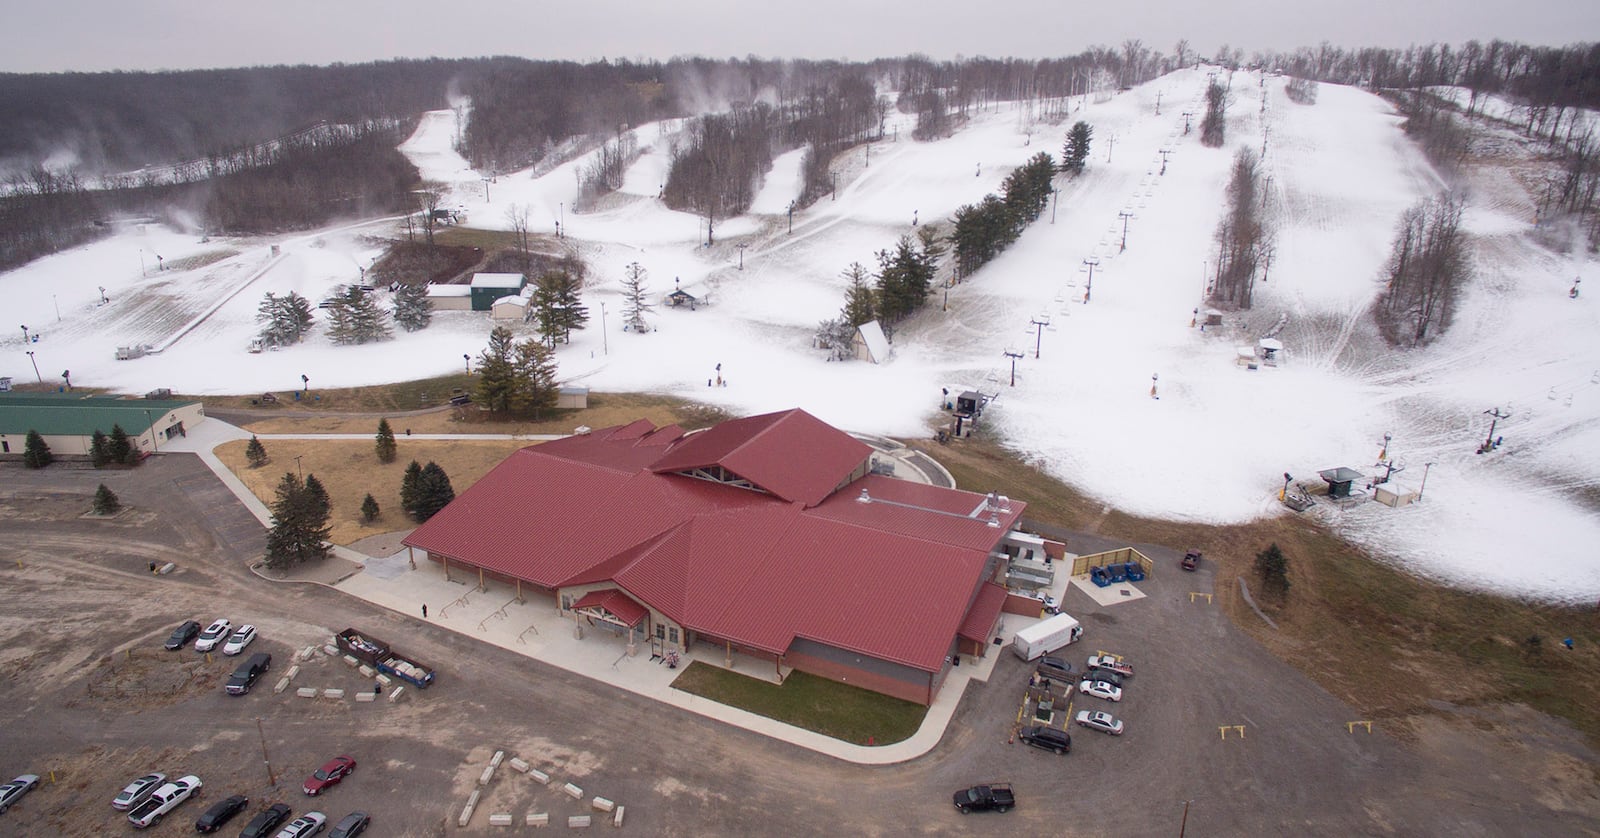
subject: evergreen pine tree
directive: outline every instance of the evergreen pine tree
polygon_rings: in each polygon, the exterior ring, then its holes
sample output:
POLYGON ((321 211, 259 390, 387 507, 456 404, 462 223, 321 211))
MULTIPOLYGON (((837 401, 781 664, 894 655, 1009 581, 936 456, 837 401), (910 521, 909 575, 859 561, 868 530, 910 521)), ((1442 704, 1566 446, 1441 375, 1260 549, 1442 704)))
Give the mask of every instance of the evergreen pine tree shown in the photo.
POLYGON ((870 276, 865 268, 858 262, 854 262, 842 274, 851 283, 846 291, 845 302, 840 314, 840 320, 850 327, 855 328, 878 318, 875 296, 872 286, 868 284, 870 276))
POLYGON ((94 513, 98 515, 113 515, 121 509, 120 501, 114 492, 102 483, 97 488, 92 507, 94 513))
POLYGON ((493 412, 502 413, 510 411, 516 388, 516 372, 514 358, 513 334, 505 326, 496 326, 491 333, 487 348, 480 354, 479 377, 475 401, 493 412))
POLYGON ((307 512, 314 520, 316 516, 320 516, 325 520, 331 513, 331 500, 324 486, 313 473, 306 476, 303 486, 305 494, 304 498, 307 512))
POLYGON ((247 460, 252 468, 257 468, 264 465, 268 462, 268 457, 267 452, 264 446, 256 436, 252 435, 251 439, 246 448, 245 452, 247 460))
POLYGON ((36 430, 30 429, 26 435, 23 461, 26 467, 32 469, 41 469, 52 463, 53 457, 47 444, 36 430))
POLYGON ((1274 541, 1265 549, 1256 554, 1254 566, 1257 572, 1261 577, 1264 587, 1281 595, 1286 594, 1290 586, 1287 576, 1288 560, 1274 541))
POLYGON ((390 339, 392 334, 387 321, 387 313, 378 307, 374 297, 358 286, 349 286, 345 291, 329 299, 324 305, 330 319, 329 338, 337 345, 357 345, 390 339))
POLYGON ((370 523, 374 521, 379 517, 380 513, 379 506, 372 493, 367 493, 364 498, 360 508, 362 519, 365 523, 370 523))
POLYGON ((397 445, 394 434, 386 418, 381 418, 377 431, 375 445, 375 452, 379 461, 386 464, 395 461, 397 453, 397 445))
POLYGON ((422 466, 414 459, 406 469, 402 481, 400 492, 402 510, 407 514, 414 514, 421 489, 422 466))
POLYGON ((1084 171, 1089 154, 1093 128, 1086 122, 1078 120, 1069 131, 1063 151, 1063 159, 1061 165, 1061 172, 1076 175, 1084 171))
POLYGON ((275 490, 275 500, 272 507, 273 525, 268 533, 266 564, 273 569, 281 569, 312 559, 324 558, 330 552, 326 540, 331 530, 328 524, 331 509, 325 491, 312 474, 303 483, 293 473, 286 473, 275 490))
POLYGON ((260 337, 267 346, 286 346, 299 342, 309 329, 313 321, 312 309, 308 299, 292 291, 282 298, 268 291, 258 308, 256 320, 264 325, 260 337))
POLYGON ((557 367, 553 351, 531 338, 518 343, 515 348, 513 362, 516 384, 510 403, 511 411, 521 414, 531 414, 538 419, 542 411, 555 408, 559 394, 559 385, 556 379, 557 367))
POLYGON ((427 327, 431 323, 432 309, 432 302, 428 299, 426 286, 406 284, 401 286, 395 291, 392 316, 394 322, 407 332, 415 332, 427 327))
POLYGON ((108 443, 107 450, 112 462, 119 464, 130 464, 136 461, 136 450, 131 440, 119 424, 113 424, 108 443))
POLYGON ((111 460, 108 439, 104 433, 96 429, 91 437, 90 456, 92 465, 97 469, 106 466, 111 460))
POLYGON ((577 330, 582 330, 587 324, 589 317, 588 308, 582 304, 580 293, 581 289, 581 281, 569 271, 554 271, 554 278, 550 283, 556 322, 561 330, 561 341, 570 343, 570 332, 577 330))
POLYGON ((540 278, 530 299, 527 316, 535 325, 536 330, 545 345, 553 348, 563 336, 563 329, 560 323, 560 315, 557 308, 557 293, 550 280, 557 274, 547 273, 540 278))
POLYGON ((431 460, 421 471, 414 516, 420 522, 427 521, 454 500, 455 495, 450 481, 444 470, 431 460))

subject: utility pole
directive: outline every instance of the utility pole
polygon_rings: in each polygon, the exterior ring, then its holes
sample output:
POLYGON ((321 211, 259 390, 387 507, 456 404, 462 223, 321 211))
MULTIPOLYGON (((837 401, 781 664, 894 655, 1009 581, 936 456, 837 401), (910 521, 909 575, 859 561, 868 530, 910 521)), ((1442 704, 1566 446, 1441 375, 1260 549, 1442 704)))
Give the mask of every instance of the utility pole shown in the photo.
POLYGON ((1022 352, 1017 351, 1009 348, 1004 351, 1004 355, 1011 359, 1011 375, 1010 386, 1015 387, 1015 373, 1016 361, 1024 356, 1022 352))
POLYGON ((275 775, 271 766, 264 735, 264 731, 261 718, 257 716, 258 734, 263 756, 263 761, 268 773, 269 781, 269 785, 275 787, 276 783, 275 775))
POLYGON ((1083 301, 1085 305, 1090 301, 1090 297, 1092 292, 1092 281, 1095 267, 1100 263, 1098 257, 1090 257, 1083 260, 1083 263, 1088 266, 1089 274, 1083 301))
POLYGON ((1492 450, 1496 447, 1495 442, 1495 430, 1498 420, 1504 418, 1508 418, 1511 414, 1509 410, 1504 413, 1497 407, 1493 409, 1484 411, 1484 414, 1492 416, 1491 426, 1485 441, 1476 453, 1482 454, 1492 450))
POLYGON ((1126 251, 1126 242, 1128 222, 1135 214, 1128 210, 1119 211, 1119 216, 1123 222, 1123 226, 1119 253, 1126 251))
POLYGON ((1035 328, 1036 334, 1036 349, 1035 356, 1037 360, 1040 356, 1040 348, 1042 341, 1042 328, 1050 324, 1050 319, 1047 314, 1040 314, 1032 319, 1030 322, 1035 328))

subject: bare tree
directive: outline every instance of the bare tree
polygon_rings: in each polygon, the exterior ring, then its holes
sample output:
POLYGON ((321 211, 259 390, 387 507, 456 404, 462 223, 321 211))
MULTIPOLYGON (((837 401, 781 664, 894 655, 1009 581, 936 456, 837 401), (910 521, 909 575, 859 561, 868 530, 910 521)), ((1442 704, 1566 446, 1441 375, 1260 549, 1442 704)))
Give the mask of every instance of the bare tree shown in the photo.
POLYGON ((1465 232, 1459 228, 1465 200, 1457 193, 1450 192, 1423 201, 1407 210, 1402 216, 1386 272, 1388 285, 1376 303, 1379 324, 1386 338, 1394 345, 1419 346, 1434 338, 1449 325, 1459 291, 1471 277, 1465 232))
POLYGON ((434 243, 434 232, 437 222, 438 211, 441 207, 444 200, 446 188, 444 184, 433 181, 425 181, 416 192, 423 216, 422 220, 427 244, 431 247, 434 243))
POLYGON ((1174 52, 1176 64, 1179 69, 1186 67, 1190 61, 1195 57, 1190 50, 1190 45, 1188 39, 1179 39, 1174 47, 1174 52))
POLYGON ((647 300, 647 291, 645 282, 649 274, 638 262, 627 265, 622 283, 624 300, 623 319, 629 330, 639 333, 651 331, 643 316, 653 310, 653 306, 647 300))
POLYGON ((1218 247, 1216 258, 1217 268, 1209 298, 1213 303, 1247 310, 1252 304, 1254 282, 1265 265, 1270 246, 1270 237, 1261 213, 1259 160, 1251 149, 1242 146, 1235 155, 1231 178, 1227 189, 1228 209, 1219 223, 1215 236, 1218 247))

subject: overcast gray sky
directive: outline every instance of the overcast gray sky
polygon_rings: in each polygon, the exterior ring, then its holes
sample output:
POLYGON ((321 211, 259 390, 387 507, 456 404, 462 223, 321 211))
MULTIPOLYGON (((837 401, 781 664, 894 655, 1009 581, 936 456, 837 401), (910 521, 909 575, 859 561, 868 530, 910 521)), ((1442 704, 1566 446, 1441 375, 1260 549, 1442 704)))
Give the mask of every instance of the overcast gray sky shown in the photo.
POLYGON ((400 57, 511 55, 558 59, 708 57, 830 58, 860 60, 919 52, 938 58, 986 56, 1041 57, 1071 55, 1094 43, 1115 46, 1132 37, 1167 55, 1180 37, 1207 56, 1224 44, 1250 51, 1314 45, 1324 40, 1343 46, 1403 46, 1414 43, 1507 40, 1548 46, 1600 40, 1600 2, 1593 0, 1073 0, 927 0, 889 3, 878 0, 822 0, 775 2, 724 0, 498 0, 319 0, 271 0, 246 4, 232 0, 7 0, 0 14, 5 34, 0 71, 27 72, 180 69, 278 64, 359 62, 400 57))

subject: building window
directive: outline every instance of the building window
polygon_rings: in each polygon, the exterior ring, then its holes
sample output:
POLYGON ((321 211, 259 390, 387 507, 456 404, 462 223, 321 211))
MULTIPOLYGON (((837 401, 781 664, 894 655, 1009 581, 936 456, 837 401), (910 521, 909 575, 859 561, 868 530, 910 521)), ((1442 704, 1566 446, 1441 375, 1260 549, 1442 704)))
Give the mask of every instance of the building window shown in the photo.
POLYGON ((561 594, 561 608, 563 611, 567 611, 571 610, 573 599, 571 595, 567 594, 561 594))
POLYGON ((679 630, 675 627, 668 628, 668 639, 670 643, 677 644, 679 641, 679 630))
POLYGON ((664 639, 665 637, 666 627, 662 624, 657 623, 655 627, 655 637, 658 639, 664 639))

